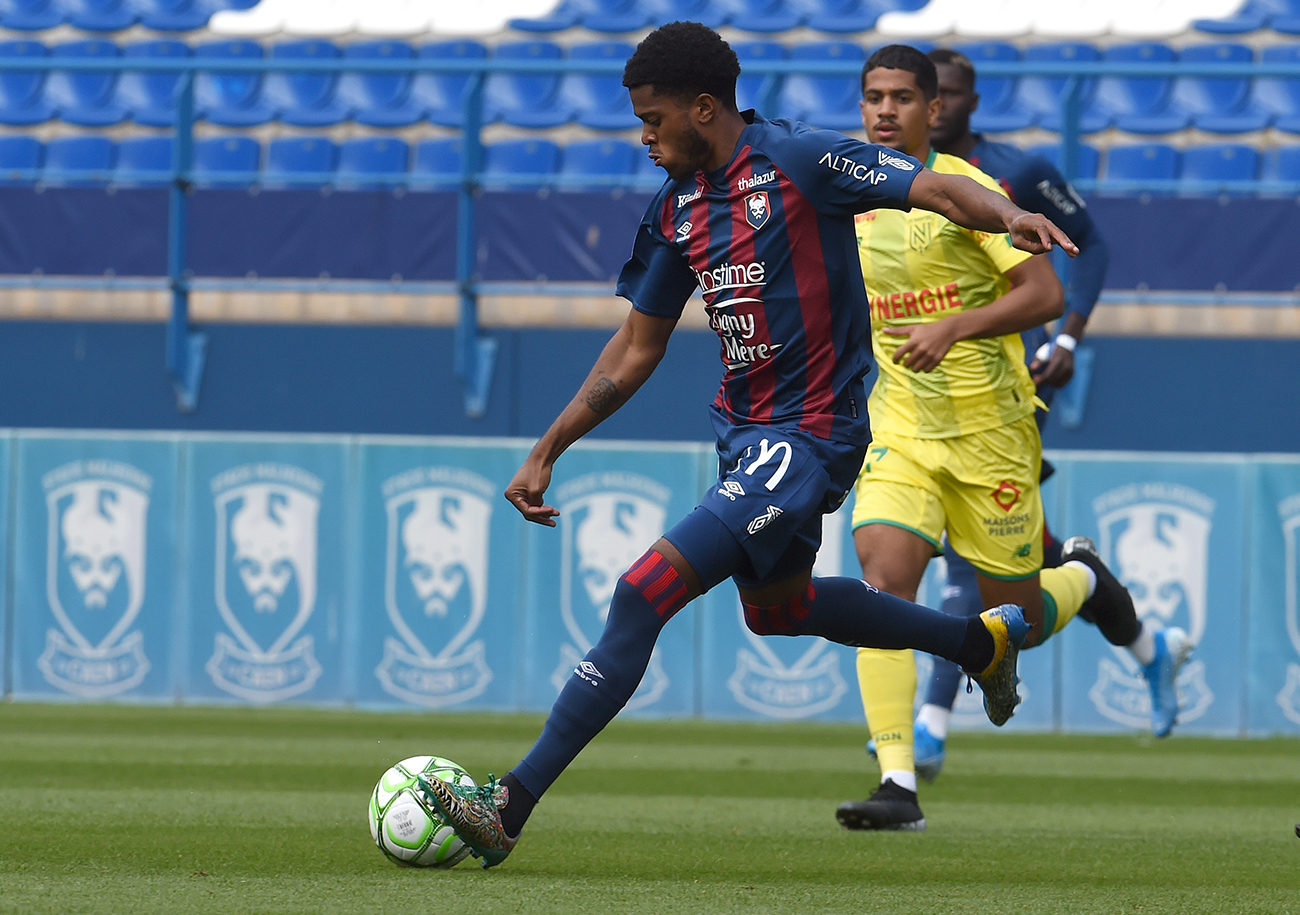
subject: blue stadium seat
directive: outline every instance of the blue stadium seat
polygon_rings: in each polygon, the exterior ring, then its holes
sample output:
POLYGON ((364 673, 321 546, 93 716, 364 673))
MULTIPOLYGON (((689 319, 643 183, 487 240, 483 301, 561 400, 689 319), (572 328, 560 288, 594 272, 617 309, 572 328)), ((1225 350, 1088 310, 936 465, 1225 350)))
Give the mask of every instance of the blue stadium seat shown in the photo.
MULTIPOLYGON (((51 71, 45 85, 45 99, 59 118, 65 122, 85 126, 105 126, 119 123, 127 118, 128 111, 114 99, 118 74, 113 71, 80 71, 51 71)), ((116 59, 120 52, 113 42, 101 40, 86 40, 54 45, 51 56, 56 59, 116 59)))
MULTIPOLYGON (((1273 125, 1276 129, 1290 133, 1300 133, 1300 77, 1262 77, 1254 80, 1252 86, 1252 106, 1271 112, 1273 118, 1273 125)), ((1300 44, 1289 43, 1265 47, 1262 51, 1262 62, 1300 64, 1300 44)))
POLYGON ((332 183, 338 156, 338 147, 326 136, 299 136, 274 139, 268 145, 266 171, 268 175, 264 183, 268 186, 300 186, 312 184, 322 185, 332 183), (289 178, 299 178, 290 183, 289 178))
POLYGON ((534 187, 549 184, 559 165, 560 156, 558 144, 546 139, 521 139, 503 141, 484 145, 483 184, 487 186, 534 187), (528 180, 506 182, 499 180, 506 177, 527 179, 528 180))
POLYGON ((410 155, 410 145, 398 138, 381 136, 347 140, 340 145, 338 160, 338 181, 340 186, 357 189, 390 189, 405 181, 410 155), (377 180, 383 178, 399 180, 377 180))
MULTIPOLYGON (((1273 148, 1263 158, 1260 178, 1265 181, 1287 182, 1293 185, 1289 195, 1296 194, 1300 189, 1300 145, 1273 148)), ((8 166, 8 159, 4 158, 4 153, 0 149, 0 168, 8 166)))
POLYGON ((980 65, 989 62, 1014 62, 1020 60, 1020 51, 1016 46, 1006 42, 988 41, 984 42, 956 45, 954 49, 959 51, 971 60, 976 69, 976 89, 980 97, 978 106, 972 115, 971 126, 977 132, 1007 132, 1025 129, 1033 125, 1033 114, 1017 103, 1017 81, 1016 77, 987 75, 980 65))
POLYGON ((259 0, 134 0, 142 13, 141 24, 147 28, 159 31, 188 31, 204 28, 214 12, 226 9, 247 9, 256 5, 259 0))
MULTIPOLYGON (((38 124, 51 119, 54 115, 53 109, 43 98, 43 89, 46 79, 45 71, 0 71, 0 124, 19 126, 38 124)), ((24 58, 44 60, 48 55, 44 45, 31 41, 0 42, 0 59, 24 58)))
MULTIPOLYGON (((421 107, 428 119, 434 124, 451 127, 462 127, 464 120, 463 104, 470 85, 470 76, 465 74, 435 73, 421 73, 415 77, 411 90, 410 104, 421 107)), ((478 42, 462 40, 427 44, 421 47, 419 55, 421 59, 463 60, 485 59, 488 55, 487 47, 478 42)))
MULTIPOLYGON (((310 72, 273 72, 267 74, 262 93, 263 102, 273 108, 281 122, 295 126, 310 127, 332 126, 348 119, 351 111, 336 99, 335 90, 340 75, 336 73, 310 72)), ((275 44, 270 55, 275 60, 329 60, 341 58, 341 51, 334 44, 323 40, 303 40, 275 44)))
POLYGON ((806 19, 806 12, 787 4, 786 0, 715 0, 715 4, 724 12, 730 25, 734 28, 747 32, 762 33, 776 33, 785 32, 800 26, 806 19))
POLYGON ((639 30, 650 22, 650 14, 635 0, 564 0, 549 14, 542 17, 513 19, 509 22, 510 27, 519 31, 542 33, 550 33, 563 31, 581 23, 587 28, 603 32, 629 32, 639 30))
POLYGON ((458 185, 463 159, 462 141, 456 137, 420 141, 416 146, 412 162, 411 173, 412 185, 427 189, 455 189, 458 185), (440 177, 432 178, 435 174, 440 177))
MULTIPOLYGON (((787 77, 782 86, 777 112, 779 116, 807 122, 815 127, 842 130, 861 130, 860 112, 857 103, 860 96, 858 76, 831 77, 794 74, 787 77)), ((791 51, 791 58, 798 60, 847 60, 865 63, 865 51, 857 43, 833 41, 796 45, 791 51)))
POLYGON ((38 31, 52 28, 65 22, 66 15, 56 0, 0 0, 0 26, 9 29, 28 31, 38 31))
POLYGON ((726 23, 727 13, 711 0, 640 0, 641 6, 649 11, 651 18, 651 25, 657 25, 675 21, 693 21, 702 23, 710 28, 717 29, 726 23))
MULTIPOLYGON (((377 127, 403 127, 416 123, 424 118, 426 109, 411 98, 413 75, 409 73, 383 72, 355 72, 342 74, 337 85, 336 98, 339 104, 352 110, 352 119, 360 123, 377 127)), ((352 43, 344 48, 344 57, 351 61, 372 60, 409 60, 415 58, 415 51, 408 43, 382 40, 352 43)))
POLYGON ((742 111, 752 108, 770 116, 775 116, 776 105, 782 82, 781 74, 761 75, 745 75, 746 64, 752 61, 769 61, 786 59, 786 49, 783 43, 775 41, 732 42, 732 48, 738 56, 741 67, 741 74, 737 82, 736 91, 738 108, 742 111))
POLYGON ((1255 180, 1258 174, 1259 160, 1258 152, 1250 145, 1225 143, 1189 147, 1183 151, 1180 181, 1184 185, 1180 189, 1181 194, 1194 196, 1224 192, 1241 193, 1239 189, 1233 190, 1230 184, 1255 180), (1217 186, 1227 183, 1227 187, 1217 186))
MULTIPOLYGON (((1192 116, 1194 127, 1214 133, 1239 133, 1265 129, 1271 121, 1271 113, 1255 106, 1250 94, 1251 82, 1250 77, 1180 77, 1174 84, 1173 103, 1192 116)), ((1207 63, 1251 63, 1254 58, 1253 50, 1245 44, 1214 43, 1184 47, 1180 56, 1184 62, 1207 63)))
MULTIPOLYGON (((210 73, 199 72, 195 84, 195 102, 196 116, 219 125, 243 127, 264 124, 274 119, 275 109, 264 102, 261 96, 262 75, 255 72, 238 72, 210 73)), ((264 57, 262 45, 246 39, 203 43, 194 48, 196 59, 260 59, 264 57)))
MULTIPOLYGON (((1099 80, 1091 110, 1123 131, 1140 134, 1159 134, 1177 131, 1188 127, 1192 117, 1184 111, 1171 108, 1174 80, 1170 77, 1150 77, 1108 76, 1099 80)), ((1139 42, 1108 47, 1103 54, 1103 61, 1121 63, 1167 63, 1177 60, 1177 54, 1171 46, 1153 42, 1139 42)))
MULTIPOLYGON (((1054 132, 1062 129, 1067 77, 1026 76, 1021 79, 1017 91, 1018 104, 1031 112, 1037 125, 1054 132)), ((1100 54, 1093 45, 1076 42, 1057 42, 1029 46, 1023 55, 1026 61, 1068 63, 1099 60, 1100 54)), ((1080 130, 1085 133, 1101 130, 1108 126, 1108 120, 1089 110, 1096 81, 1091 78, 1081 79, 1080 102, 1080 130)))
MULTIPOLYGON (((1076 178, 1092 179, 1097 177, 1100 160, 1100 154, 1097 148, 1088 144, 1079 144, 1076 178)), ((1024 148, 1026 152, 1044 157, 1058 169, 1063 171, 1062 166, 1062 151, 1059 144, 1042 144, 1024 148)))
POLYGON ((1169 194, 1170 186, 1145 187, 1148 182, 1172 182, 1178 177, 1180 168, 1180 152, 1170 145, 1153 143, 1113 146, 1107 151, 1105 176, 1106 181, 1136 182, 1139 186, 1120 189, 1121 193, 1130 194, 1141 192, 1156 194, 1169 194))
POLYGON ((115 147, 111 139, 101 136, 78 136, 53 139, 47 144, 44 167, 46 174, 43 179, 48 185, 95 186, 105 184, 114 165, 115 147), (66 174, 48 174, 62 172, 66 174))
MULTIPOLYGON (((489 76, 484 91, 485 123, 500 121, 516 126, 532 128, 552 128, 568 122, 575 112, 560 98, 560 77, 558 73, 520 72, 516 73, 496 73, 489 76)), ((496 48, 496 59, 501 60, 534 61, 539 60, 561 60, 564 51, 558 44, 542 41, 500 43, 496 48)))
POLYGON ((255 179, 251 177, 241 179, 214 177, 207 177, 217 173, 258 173, 262 147, 255 138, 243 136, 204 137, 195 141, 193 152, 193 168, 197 185, 205 187, 248 187, 255 179))
MULTIPOLYGON (((632 110, 628 91, 622 84, 621 74, 570 73, 564 76, 560 87, 561 105, 576 113, 578 122, 584 126, 600 130, 624 130, 636 128, 639 122, 632 110)), ((570 46, 569 53, 570 60, 603 60, 623 63, 634 51, 633 45, 623 42, 601 42, 570 46)))
MULTIPOLYGON (((137 124, 167 128, 173 124, 176 104, 176 95, 181 76, 180 72, 138 71, 125 71, 119 76, 113 101, 127 111, 130 118, 137 124)), ((190 48, 183 42, 172 40, 158 40, 128 44, 123 49, 123 57, 130 59, 185 59, 190 57, 190 48)))
POLYGON ((794 0, 806 13, 808 26, 816 31, 845 34, 863 32, 873 29, 881 13, 890 7, 877 0, 794 0))
POLYGON ((1233 16, 1217 19, 1204 19, 1195 21, 1192 26, 1198 31, 1214 34, 1244 34, 1262 29, 1267 25, 1271 25, 1278 19, 1294 18, 1300 16, 1300 0, 1248 0, 1233 16))
POLYGON ((171 137, 141 137, 129 138, 119 141, 113 179, 115 184, 141 186, 163 186, 170 183, 170 172, 173 166, 173 147, 171 137), (154 172, 159 174, 134 177, 124 174, 131 172, 154 172))
POLYGON ((581 23, 584 28, 595 32, 620 34, 639 31, 652 24, 652 12, 646 3, 633 0, 629 3, 625 3, 620 0, 612 0, 612 2, 596 4, 596 8, 586 11, 581 18, 581 23))
POLYGON ((0 185, 29 185, 35 179, 31 176, 20 176, 14 172, 39 170, 43 162, 44 146, 38 139, 28 136, 0 136, 0 185))
POLYGON ((140 16, 132 0, 58 0, 64 12, 68 23, 74 27, 88 31, 111 32, 118 31, 128 28, 139 20, 140 16))
POLYGON ((564 176, 614 176, 631 177, 636 167, 636 159, 639 154, 638 147, 626 142, 615 140, 594 140, 569 143, 564 149, 559 173, 564 176))

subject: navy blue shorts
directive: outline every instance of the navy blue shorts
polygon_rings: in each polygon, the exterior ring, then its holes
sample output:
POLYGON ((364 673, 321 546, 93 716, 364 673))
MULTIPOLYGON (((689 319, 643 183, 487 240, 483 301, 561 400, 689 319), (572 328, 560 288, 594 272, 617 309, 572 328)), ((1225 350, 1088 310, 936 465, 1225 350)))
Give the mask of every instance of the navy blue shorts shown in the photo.
POLYGON ((744 555, 731 576, 741 586, 751 588, 784 580, 811 568, 821 543, 822 515, 836 511, 851 490, 864 459, 866 447, 824 440, 797 430, 760 425, 734 426, 720 422, 714 424, 718 434, 719 476, 699 505, 718 518, 739 543, 744 555))

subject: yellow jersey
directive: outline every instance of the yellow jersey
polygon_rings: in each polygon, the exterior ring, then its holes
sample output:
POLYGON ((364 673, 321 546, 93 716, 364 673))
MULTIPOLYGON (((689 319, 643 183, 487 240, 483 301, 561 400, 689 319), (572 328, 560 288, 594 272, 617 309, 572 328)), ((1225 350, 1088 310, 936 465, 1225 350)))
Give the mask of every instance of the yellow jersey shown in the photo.
MULTIPOLYGON (((879 372, 868 404, 872 428, 925 439, 947 438, 1007 425, 1034 412, 1035 390, 1025 362, 1024 346, 1019 334, 958 341, 932 372, 917 372, 893 361, 894 350, 908 338, 884 333, 885 328, 935 322, 951 315, 988 304, 1010 291, 1006 272, 1032 256, 1012 246, 1010 237, 965 229, 937 214, 919 208, 906 212, 880 209, 856 216, 858 252, 871 309, 874 354, 879 372)), ((925 165, 938 173, 965 175, 1006 196, 995 180, 960 158, 932 152, 925 165)))

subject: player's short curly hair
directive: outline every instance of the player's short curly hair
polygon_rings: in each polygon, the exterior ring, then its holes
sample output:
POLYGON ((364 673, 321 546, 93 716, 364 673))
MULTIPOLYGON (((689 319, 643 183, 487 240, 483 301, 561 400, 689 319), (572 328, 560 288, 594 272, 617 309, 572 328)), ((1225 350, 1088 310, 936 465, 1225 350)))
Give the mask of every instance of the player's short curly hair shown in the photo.
POLYGON ((966 55, 954 49, 948 48, 938 48, 929 52, 928 56, 931 61, 937 65, 949 65, 955 67, 961 74, 968 88, 974 89, 976 78, 976 73, 974 65, 966 55))
POLYGON ((703 94, 711 95, 730 110, 736 110, 735 87, 740 71, 739 59, 727 42, 711 29, 699 23, 678 21, 667 24, 655 30, 640 42, 625 66, 622 83, 629 89, 649 85, 658 93, 688 100, 703 94))
POLYGON ((927 100, 936 98, 938 93, 938 80, 935 65, 924 53, 912 46, 894 44, 882 47, 871 55, 864 66, 861 75, 861 86, 865 89, 867 75, 872 70, 880 68, 905 70, 914 74, 918 88, 927 100))

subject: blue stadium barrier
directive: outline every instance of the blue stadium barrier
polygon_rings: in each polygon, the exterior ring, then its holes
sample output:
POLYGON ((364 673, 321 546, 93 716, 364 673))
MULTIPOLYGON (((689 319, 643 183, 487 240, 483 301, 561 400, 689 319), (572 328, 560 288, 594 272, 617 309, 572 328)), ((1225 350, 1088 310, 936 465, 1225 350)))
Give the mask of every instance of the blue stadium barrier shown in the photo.
MULTIPOLYGON (((563 512, 557 530, 528 525, 499 495, 528 450, 525 440, 327 436, 61 433, 0 431, 0 593, 3 603, 0 649, 7 698, 424 708, 544 711, 598 634, 616 577, 695 502, 716 473, 714 449, 705 444, 583 443, 558 464, 550 495, 563 512)), ((1050 455, 1059 470, 1044 495, 1055 529, 1090 536, 1132 593, 1140 616, 1158 626, 1182 626, 1200 645, 1179 678, 1182 735, 1300 735, 1300 458, 1065 452, 1050 455)), ((816 639, 758 639, 744 627, 734 589, 724 584, 668 625, 627 715, 764 720, 860 721, 852 650, 816 639)), ((1009 726, 1021 731, 1134 732, 1147 727, 1147 691, 1133 660, 1078 621, 1043 648, 1021 655, 1024 703, 1009 726)), ((826 519, 817 574, 856 574, 849 505, 826 519)), ((958 701, 954 726, 986 729, 977 692, 958 701)), ((945 580, 937 562, 925 577, 920 600, 937 603, 945 580)))

